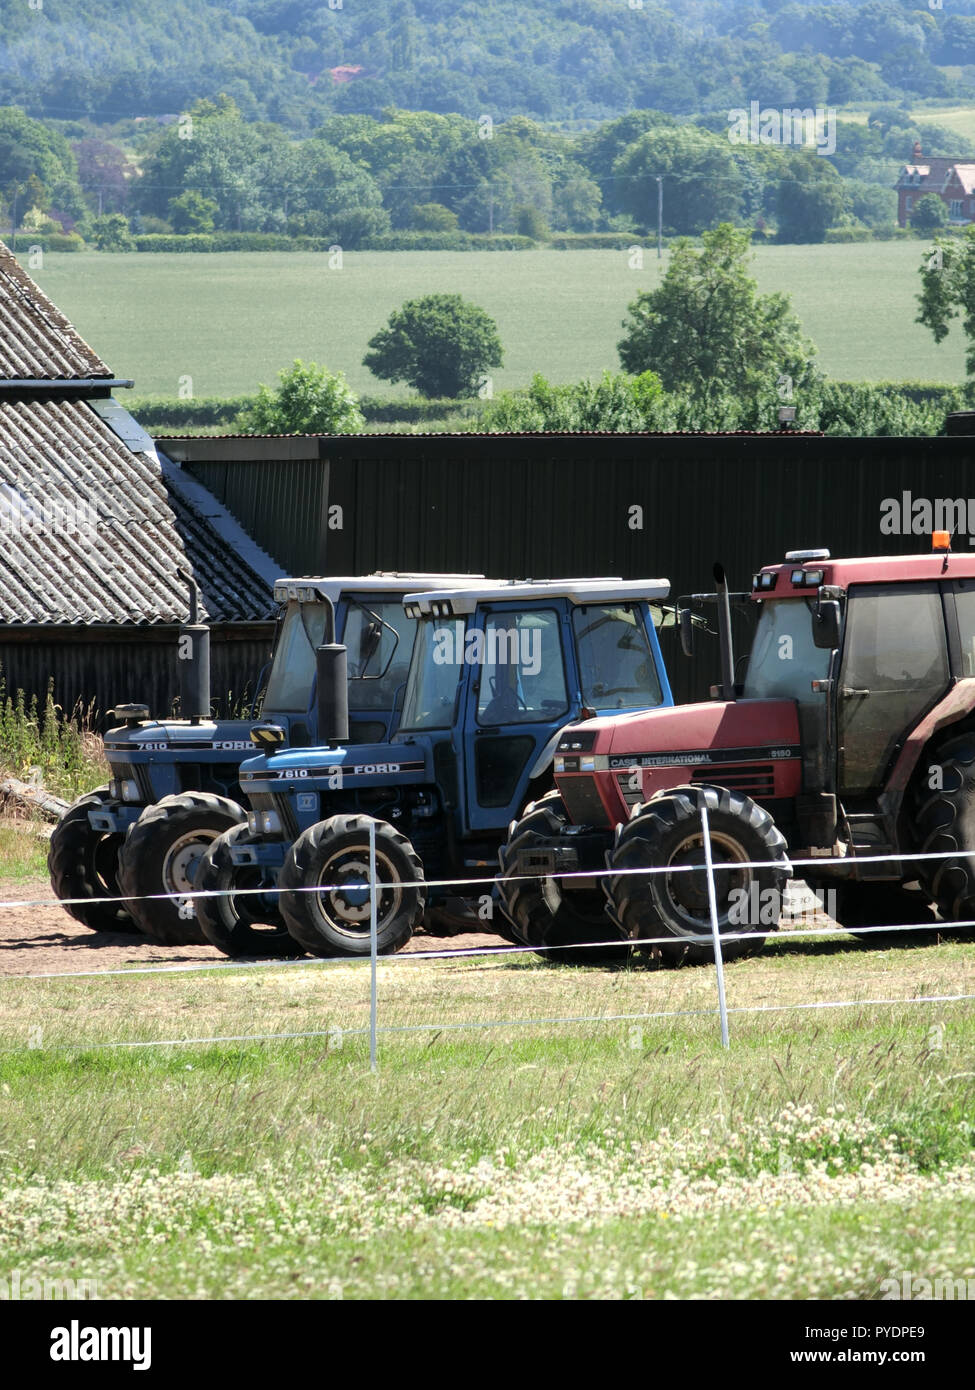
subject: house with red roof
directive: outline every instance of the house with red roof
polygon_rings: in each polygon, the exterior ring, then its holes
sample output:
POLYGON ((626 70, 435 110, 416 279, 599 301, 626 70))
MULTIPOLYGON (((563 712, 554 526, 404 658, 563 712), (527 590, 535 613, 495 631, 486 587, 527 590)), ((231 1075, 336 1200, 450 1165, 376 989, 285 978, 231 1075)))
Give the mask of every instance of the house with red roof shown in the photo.
POLYGON ((964 225, 975 222, 975 163, 941 156, 924 156, 919 142, 915 142, 911 162, 903 166, 895 187, 898 194, 898 222, 901 227, 909 225, 920 198, 931 193, 937 196, 945 203, 949 216, 949 222, 955 225, 964 225))

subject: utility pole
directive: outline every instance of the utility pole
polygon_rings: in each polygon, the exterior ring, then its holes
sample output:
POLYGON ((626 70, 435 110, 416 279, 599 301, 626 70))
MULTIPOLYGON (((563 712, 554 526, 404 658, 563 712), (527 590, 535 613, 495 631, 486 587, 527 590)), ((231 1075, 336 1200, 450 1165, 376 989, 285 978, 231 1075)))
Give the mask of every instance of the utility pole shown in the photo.
POLYGON ((657 256, 658 260, 662 258, 662 224, 663 202, 663 187, 662 176, 656 176, 657 190, 657 256))
POLYGON ((493 224, 493 183, 489 187, 489 234, 493 234, 494 229, 493 224))

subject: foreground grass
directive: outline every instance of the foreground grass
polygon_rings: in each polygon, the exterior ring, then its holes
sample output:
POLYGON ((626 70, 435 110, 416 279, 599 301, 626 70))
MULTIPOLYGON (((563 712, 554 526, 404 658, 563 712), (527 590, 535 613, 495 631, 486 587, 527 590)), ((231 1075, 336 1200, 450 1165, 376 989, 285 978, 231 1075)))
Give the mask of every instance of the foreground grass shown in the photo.
POLYGON ((918 995, 975 993, 971 948, 958 941, 884 952, 792 941, 727 971, 732 1009, 844 998, 863 1001, 841 1011, 732 1014, 732 1049, 717 1046, 712 971, 580 970, 521 961, 389 961, 380 969, 380 1071, 367 1070, 368 969, 353 964, 6 982, 0 1002, 0 1275, 95 1278, 102 1296, 233 1297, 876 1297, 891 1274, 969 1277, 975 1227, 975 1024, 968 1002, 910 1003, 918 995), (142 1048, 103 1048, 93 1044, 314 1031, 317 1037, 142 1048), (502 1023, 485 1031, 449 1027, 474 1022, 502 1023), (583 1019, 515 1027, 511 1020, 583 1019))
MULTIPOLYGON (((234 396, 255 390, 298 356, 344 371, 356 391, 378 396, 398 394, 403 387, 377 381, 361 364, 368 340, 406 299, 433 292, 458 292, 482 306, 496 320, 505 350, 504 366, 492 374, 495 391, 526 385, 536 371, 559 383, 620 369, 616 347, 627 306, 640 290, 655 287, 666 265, 648 244, 642 269, 631 269, 626 251, 588 251, 347 253, 342 271, 328 271, 325 257, 307 253, 145 254, 48 254, 35 278, 106 360, 135 379, 139 395, 174 396, 184 376, 191 376, 195 396, 234 396), (148 313, 160 330, 150 338, 143 331, 148 313)), ((911 242, 757 247, 753 270, 762 291, 787 291, 807 333, 818 346, 822 368, 835 379, 964 381, 964 338, 957 325, 940 345, 916 322, 919 267, 926 242, 911 242)))

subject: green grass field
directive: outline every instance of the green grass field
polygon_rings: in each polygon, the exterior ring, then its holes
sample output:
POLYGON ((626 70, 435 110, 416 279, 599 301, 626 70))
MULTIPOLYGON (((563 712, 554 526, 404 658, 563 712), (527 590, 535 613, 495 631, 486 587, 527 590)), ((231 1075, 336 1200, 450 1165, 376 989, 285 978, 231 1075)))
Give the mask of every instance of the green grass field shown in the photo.
POLYGON ((380 964, 381 1070, 369 1074, 367 963, 79 979, 5 980, 0 1004, 0 1277, 94 1279, 101 1297, 534 1298, 879 1298, 884 1278, 975 1278, 975 1018, 968 1003, 911 1004, 915 996, 972 994, 975 966, 970 946, 957 942, 875 951, 846 940, 829 945, 788 940, 727 970, 731 1009, 856 999, 848 1009, 733 1013, 731 1050, 718 1046, 712 970, 576 970, 530 959, 392 960, 380 964), (325 1037, 101 1049, 95 1044, 332 1030, 325 1037), (462 1023, 540 1019, 467 1032, 462 1023))
MULTIPOLYGON (((325 255, 258 253, 164 255, 50 254, 35 274, 39 283, 119 375, 135 378, 137 395, 177 396, 181 377, 190 377, 196 397, 238 395, 275 381, 277 371, 298 356, 344 371, 359 393, 401 395, 405 388, 377 381, 361 364, 367 341, 405 299, 437 291, 457 291, 483 306, 497 321, 506 353, 504 368, 495 374, 495 390, 523 385, 538 371, 555 381, 577 380, 620 368, 615 349, 626 307, 639 290, 657 284, 661 264, 648 248, 642 270, 629 269, 626 252, 347 253, 342 270, 329 271, 325 255)), ((762 290, 788 292, 829 376, 839 379, 964 381, 963 338, 957 327, 941 346, 914 320, 923 242, 758 247, 753 268, 762 290)))

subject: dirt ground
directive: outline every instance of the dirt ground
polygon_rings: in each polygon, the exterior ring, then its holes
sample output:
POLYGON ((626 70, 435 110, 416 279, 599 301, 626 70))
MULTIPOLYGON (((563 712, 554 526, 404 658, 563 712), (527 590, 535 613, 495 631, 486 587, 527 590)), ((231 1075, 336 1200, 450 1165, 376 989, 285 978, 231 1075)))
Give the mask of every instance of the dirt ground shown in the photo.
MULTIPOLYGON (((127 965, 156 965, 227 960, 223 954, 210 946, 162 947, 135 935, 91 931, 68 914, 57 902, 46 878, 12 880, 0 878, 0 975, 14 976, 112 970, 127 965)), ((504 945, 503 941, 493 934, 473 933, 444 938, 418 933, 404 950, 415 951, 504 945)))

